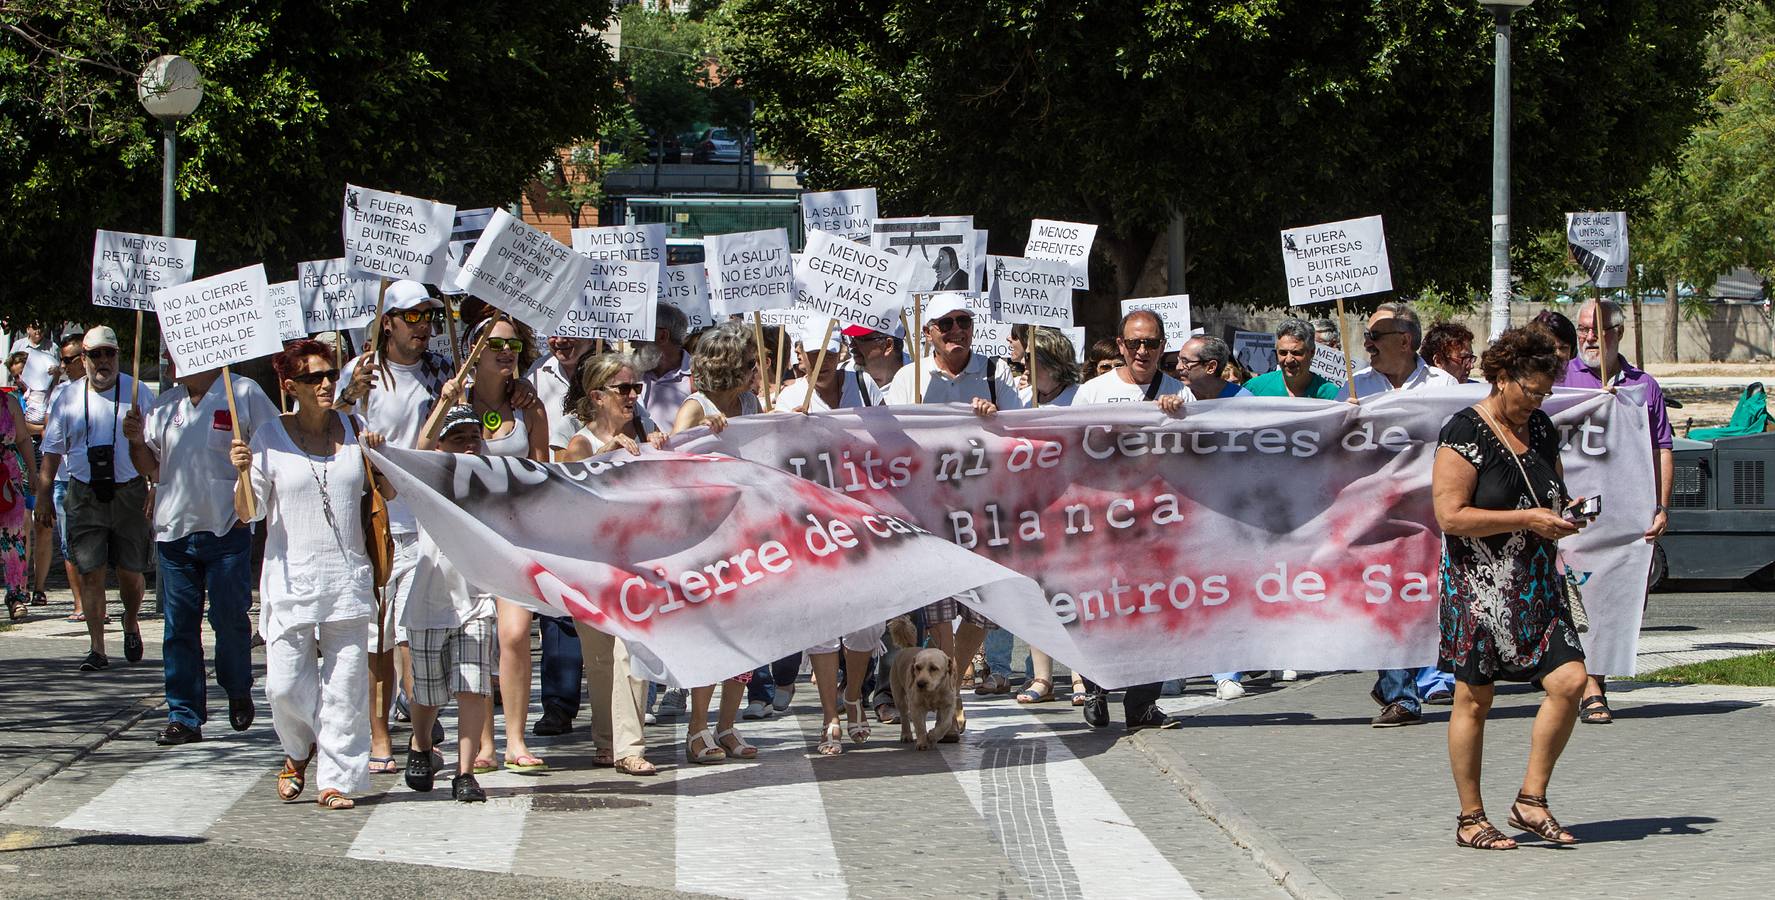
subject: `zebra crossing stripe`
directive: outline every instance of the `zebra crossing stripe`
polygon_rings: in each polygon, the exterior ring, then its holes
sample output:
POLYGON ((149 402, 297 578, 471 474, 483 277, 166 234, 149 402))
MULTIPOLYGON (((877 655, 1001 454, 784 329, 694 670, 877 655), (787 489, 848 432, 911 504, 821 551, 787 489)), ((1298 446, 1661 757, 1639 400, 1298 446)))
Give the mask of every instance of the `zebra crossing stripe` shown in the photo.
POLYGON ((241 760, 260 752, 260 747, 249 747, 243 738, 222 738, 182 747, 177 751, 152 756, 55 824, 56 828, 169 837, 201 837, 267 773, 263 766, 241 764, 241 760))

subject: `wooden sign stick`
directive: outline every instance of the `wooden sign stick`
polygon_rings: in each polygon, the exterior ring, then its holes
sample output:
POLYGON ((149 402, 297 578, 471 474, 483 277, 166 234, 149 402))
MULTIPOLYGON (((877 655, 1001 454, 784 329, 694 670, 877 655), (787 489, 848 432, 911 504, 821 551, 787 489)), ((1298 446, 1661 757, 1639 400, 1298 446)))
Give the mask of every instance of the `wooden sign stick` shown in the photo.
POLYGON ((1344 352, 1347 383, 1350 389, 1350 402, 1359 403, 1359 398, 1353 374, 1353 364, 1349 350, 1350 345, 1343 297, 1339 297, 1336 302, 1340 343, 1344 345, 1344 352))
MULTIPOLYGON (((237 406, 232 387, 231 367, 225 365, 222 369, 222 381, 230 416, 234 440, 238 441, 243 440, 241 431, 237 406)), ((251 489, 249 472, 237 469, 237 478, 244 488, 249 519, 257 519, 256 501, 251 489)))
POLYGON ((835 320, 829 319, 819 346, 819 350, 815 358, 812 371, 807 375, 808 391, 801 410, 804 416, 809 414, 809 409, 815 388, 815 383, 826 356, 834 325, 837 324, 835 320))

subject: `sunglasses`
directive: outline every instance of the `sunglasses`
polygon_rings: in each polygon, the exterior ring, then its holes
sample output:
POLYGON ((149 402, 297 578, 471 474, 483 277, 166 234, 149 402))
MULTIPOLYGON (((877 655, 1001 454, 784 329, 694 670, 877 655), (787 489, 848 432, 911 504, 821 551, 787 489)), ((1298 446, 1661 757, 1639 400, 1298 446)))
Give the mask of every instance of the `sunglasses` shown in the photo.
POLYGON ((113 348, 93 348, 84 351, 84 355, 90 359, 109 359, 118 356, 118 351, 113 348))
POLYGON ((1130 350, 1159 350, 1163 348, 1164 339, 1154 337, 1150 338, 1120 338, 1120 342, 1130 350))
POLYGON ((1375 341, 1383 337, 1408 333, 1403 330, 1391 330, 1387 331, 1365 330, 1364 335, 1366 340, 1375 341))
POLYGON ((71 364, 82 358, 77 354, 72 356, 64 355, 60 357, 63 364, 71 364))
POLYGON ((971 330, 974 325, 972 315, 950 315, 934 320, 929 323, 937 328, 940 333, 955 330, 971 330))
POLYGON ((516 353, 522 353, 525 347, 525 341, 520 338, 489 338, 486 342, 486 348, 496 351, 510 351, 516 353))
POLYGON ((609 383, 604 386, 605 390, 624 395, 631 395, 639 396, 643 391, 643 385, 639 383, 629 382, 622 383, 609 383))
POLYGON ((422 323, 439 324, 443 318, 442 310, 401 310, 391 314, 410 325, 417 325, 422 323))
POLYGON ((292 375, 289 380, 298 383, 312 386, 327 382, 337 383, 340 373, 338 369, 327 369, 318 371, 308 372, 292 375))

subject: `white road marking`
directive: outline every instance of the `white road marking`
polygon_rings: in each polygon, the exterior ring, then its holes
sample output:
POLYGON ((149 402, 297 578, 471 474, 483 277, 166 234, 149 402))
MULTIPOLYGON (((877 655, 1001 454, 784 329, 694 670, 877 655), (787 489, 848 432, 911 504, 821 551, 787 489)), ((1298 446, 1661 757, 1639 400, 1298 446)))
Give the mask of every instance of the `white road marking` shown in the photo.
POLYGON ((112 783, 102 792, 54 825, 60 828, 127 834, 181 837, 201 837, 220 819, 225 812, 266 775, 265 767, 242 761, 255 758, 242 739, 224 738, 158 751, 112 783))

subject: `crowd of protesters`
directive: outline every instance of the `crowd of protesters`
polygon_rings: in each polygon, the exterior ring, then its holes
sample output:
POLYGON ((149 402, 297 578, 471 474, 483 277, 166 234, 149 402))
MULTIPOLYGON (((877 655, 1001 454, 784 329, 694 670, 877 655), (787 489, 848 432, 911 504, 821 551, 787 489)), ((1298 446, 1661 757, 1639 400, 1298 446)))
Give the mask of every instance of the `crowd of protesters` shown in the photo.
MULTIPOLYGON (((656 340, 617 350, 586 339, 548 338, 471 300, 462 310, 464 366, 429 349, 450 312, 423 284, 394 282, 362 353, 343 357, 338 337, 292 341, 272 360, 280 403, 249 379, 182 375, 158 398, 120 369, 117 335, 103 325, 56 340, 33 325, 7 358, 13 385, 0 405, 0 552, 13 619, 41 604, 51 539, 59 545, 90 642, 79 668, 93 673, 110 667, 106 585, 118 583, 124 659, 140 661, 144 574, 156 565, 163 598, 167 746, 201 741, 209 718, 201 623, 206 614, 215 636, 213 670, 237 732, 254 723, 252 642, 265 643, 264 691, 285 757, 276 792, 286 802, 303 797, 312 776, 321 806, 346 809, 382 775, 401 773, 412 790, 429 792, 446 765, 441 710, 457 708, 451 796, 467 803, 486 799, 475 777, 498 768, 529 774, 550 767, 526 740, 569 733, 587 701, 597 765, 642 778, 658 771, 645 757, 645 726, 684 716, 683 757, 699 765, 757 756, 740 725, 788 709, 800 675, 811 668, 822 722, 814 753, 831 756, 871 739, 871 725, 899 721, 882 661, 885 622, 837 636, 722 682, 673 692, 634 677, 623 641, 574 621, 543 616, 468 583, 369 463, 363 448, 381 446, 565 462, 665 445, 671 435, 766 413, 961 402, 983 418, 1026 407, 1145 402, 1175 416, 1190 402, 1234 397, 1343 399, 1468 382, 1477 362, 1492 392, 1444 428, 1435 464, 1435 513, 1444 530, 1442 646, 1437 666, 1377 674, 1377 728, 1420 722, 1422 703, 1453 703, 1449 747, 1462 806, 1457 839, 1488 850, 1512 847, 1477 808, 1480 738, 1494 680, 1530 680, 1548 691, 1512 823, 1557 843, 1572 840, 1547 811, 1546 781, 1574 721, 1611 721, 1601 679, 1588 673, 1570 615, 1550 593, 1552 552, 1523 554, 1507 585, 1488 580, 1474 561, 1517 541, 1540 551, 1579 528, 1558 513, 1566 498, 1551 427, 1539 407, 1555 385, 1647 384, 1660 502, 1669 498, 1671 433, 1654 380, 1619 356, 1620 311, 1608 300, 1585 303, 1575 324, 1555 312, 1504 334, 1478 359, 1471 331, 1452 323, 1423 328, 1408 303, 1382 303, 1361 334, 1368 362, 1342 387, 1310 370, 1317 344, 1337 337, 1329 323, 1288 319, 1275 328, 1276 369, 1252 378, 1220 337, 1191 334, 1172 352, 1159 315, 1135 311, 1082 353, 1057 329, 1017 326, 1008 359, 977 352, 973 316, 959 294, 932 295, 918 336, 851 329, 759 337, 737 322, 690 333, 684 314, 660 304, 656 340), (390 540, 379 560, 362 512, 383 506, 390 540), (540 715, 531 727, 532 635, 540 632, 540 715), (256 532, 263 545, 256 630, 250 619, 256 532), (51 374, 49 388, 31 388, 21 376, 27 363, 51 374), (407 744, 397 748, 390 720, 411 720, 407 744)), ((945 652, 980 696, 1004 695, 1020 682, 1019 704, 1055 701, 1053 659, 1031 646, 1025 678, 1011 672, 1012 635, 952 597, 915 611, 919 639, 945 652)), ((1093 728, 1110 725, 1109 687, 1119 687, 1128 730, 1177 726, 1157 704, 1166 685, 1104 686, 1073 676, 1069 698, 1093 728)), ((1210 673, 1222 700, 1240 696, 1245 672, 1210 673)), ((1655 539, 1665 523, 1661 504, 1645 537, 1655 539)), ((959 704, 949 742, 967 726, 959 704)))

